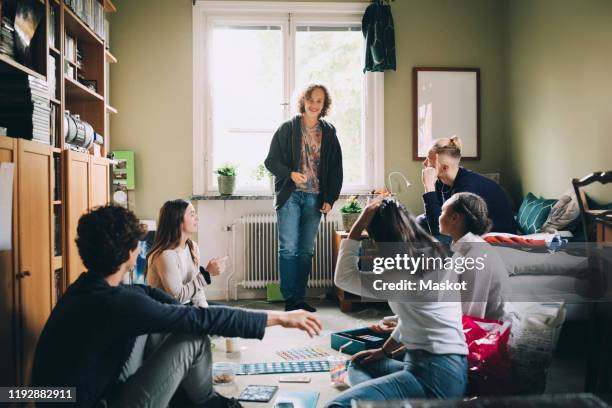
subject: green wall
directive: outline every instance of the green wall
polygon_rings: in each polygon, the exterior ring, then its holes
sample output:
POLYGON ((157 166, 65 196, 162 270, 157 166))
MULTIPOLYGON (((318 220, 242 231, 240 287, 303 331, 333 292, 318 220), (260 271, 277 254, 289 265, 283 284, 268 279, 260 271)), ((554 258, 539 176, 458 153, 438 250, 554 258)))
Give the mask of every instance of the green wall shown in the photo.
POLYGON ((111 64, 110 95, 111 104, 118 109, 119 113, 111 117, 111 149, 116 150, 135 150, 136 190, 129 192, 131 207, 142 219, 156 219, 161 206, 167 199, 191 196, 192 186, 192 67, 191 0, 113 0, 119 11, 111 17, 111 52, 118 58, 118 64, 111 64))
POLYGON ((508 42, 507 58, 509 62, 508 103, 508 132, 511 142, 511 188, 513 195, 518 196, 529 191, 548 197, 556 197, 571 186, 571 178, 580 177, 596 170, 610 170, 612 166, 612 0, 511 0, 509 9, 508 42))

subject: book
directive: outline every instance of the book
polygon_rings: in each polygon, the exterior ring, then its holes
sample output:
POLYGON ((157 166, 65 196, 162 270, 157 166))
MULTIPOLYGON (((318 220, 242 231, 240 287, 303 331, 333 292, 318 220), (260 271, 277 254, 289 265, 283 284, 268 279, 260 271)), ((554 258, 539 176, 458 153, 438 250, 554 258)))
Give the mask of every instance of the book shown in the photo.
POLYGON ((317 403, 319 396, 319 392, 315 391, 280 391, 277 397, 275 402, 275 406, 279 406, 281 404, 288 404, 287 406, 291 406, 292 403, 293 408, 316 408, 317 403))

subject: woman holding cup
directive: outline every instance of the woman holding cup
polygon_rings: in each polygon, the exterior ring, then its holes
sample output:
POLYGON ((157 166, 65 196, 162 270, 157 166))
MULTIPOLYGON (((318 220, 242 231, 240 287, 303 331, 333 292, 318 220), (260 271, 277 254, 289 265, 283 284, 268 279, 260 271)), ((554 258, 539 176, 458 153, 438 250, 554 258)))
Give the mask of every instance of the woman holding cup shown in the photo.
POLYGON ((197 243, 190 238, 197 232, 199 218, 192 204, 182 199, 178 199, 165 202, 160 211, 157 229, 152 247, 147 256, 147 279, 150 286, 158 288, 168 293, 181 303, 186 304, 191 303, 196 306, 207 308, 208 304, 204 291, 207 279, 205 275, 216 276, 224 271, 227 257, 213 257, 208 263, 205 269, 200 267, 200 253, 197 243))

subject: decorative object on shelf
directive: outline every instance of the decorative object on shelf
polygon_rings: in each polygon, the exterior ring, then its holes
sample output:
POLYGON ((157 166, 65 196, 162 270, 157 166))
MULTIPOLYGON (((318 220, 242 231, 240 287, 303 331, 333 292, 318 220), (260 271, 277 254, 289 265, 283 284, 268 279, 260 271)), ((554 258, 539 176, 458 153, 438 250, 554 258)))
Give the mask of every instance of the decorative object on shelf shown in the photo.
POLYGON ((261 164, 255 168, 255 177, 257 181, 260 181, 266 177, 268 178, 270 191, 274 194, 274 177, 272 173, 262 164, 261 164))
POLYGON ((219 188, 219 193, 222 195, 232 195, 234 191, 235 186, 236 172, 236 166, 228 163, 218 168, 215 172, 217 175, 218 184, 219 188))
POLYGON ((480 72, 479 68, 444 68, 414 67, 413 75, 413 160, 417 161, 425 158, 434 139, 446 137, 458 136, 463 140, 462 159, 480 159, 479 126, 480 87, 479 82, 480 72))
POLYGON ((92 126, 87 122, 81 120, 79 115, 73 115, 67 110, 64 116, 65 139, 65 143, 86 149, 89 149, 94 141, 94 131, 92 126))
POLYGON ((14 50, 15 46, 14 37, 14 25, 12 20, 5 16, 3 16, 0 25, 0 54, 3 54, 11 58, 14 58, 14 50))
MULTIPOLYGON (((15 55, 18 62, 30 68, 34 68, 31 50, 31 42, 45 13, 45 5, 38 0, 21 0, 17 2, 15 16, 14 25, 15 55)), ((45 27, 41 24, 42 30, 45 27)))
POLYGON ((79 81, 86 87, 94 92, 98 93, 97 92, 97 81, 95 80, 90 80, 84 79, 79 81))
POLYGON ((362 211, 362 207, 355 196, 352 196, 347 199, 345 203, 340 209, 341 214, 342 218, 343 227, 346 232, 350 231, 353 225, 359 217, 362 211))

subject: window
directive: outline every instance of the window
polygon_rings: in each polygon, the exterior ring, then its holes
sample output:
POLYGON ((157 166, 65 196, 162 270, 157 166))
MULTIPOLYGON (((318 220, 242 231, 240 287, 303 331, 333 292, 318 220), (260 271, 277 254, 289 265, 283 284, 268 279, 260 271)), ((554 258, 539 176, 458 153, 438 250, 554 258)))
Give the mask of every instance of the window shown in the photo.
POLYGON ((360 192, 382 185, 382 74, 362 74, 363 40, 360 23, 365 5, 326 3, 326 14, 320 14, 320 5, 300 3, 297 11, 292 4, 253 2, 213 2, 200 1, 194 12, 194 193, 199 194, 217 191, 214 169, 226 163, 238 165, 237 192, 247 193, 270 191, 267 177, 257 178, 257 168, 263 165, 274 132, 280 124, 294 116, 296 95, 307 85, 314 82, 326 85, 333 96, 332 112, 326 119, 335 125, 343 151, 344 179, 343 193, 360 192), (330 13, 327 4, 335 11, 330 13), (251 12, 246 12, 245 7, 251 8, 251 12))

